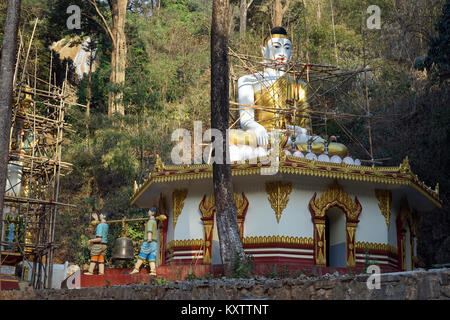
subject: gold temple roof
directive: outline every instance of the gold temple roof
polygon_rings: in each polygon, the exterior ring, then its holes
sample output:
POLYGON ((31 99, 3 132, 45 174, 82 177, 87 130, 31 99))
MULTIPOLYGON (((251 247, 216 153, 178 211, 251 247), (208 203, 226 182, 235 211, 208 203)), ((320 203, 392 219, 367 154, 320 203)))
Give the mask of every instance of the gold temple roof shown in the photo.
MULTIPOLYGON (((401 185, 411 187, 423 195, 439 208, 443 206, 439 196, 439 184, 437 184, 434 190, 427 186, 411 170, 407 156, 398 167, 375 167, 369 166, 340 164, 300 158, 293 156, 284 156, 284 154, 280 157, 279 168, 279 173, 322 177, 328 178, 401 185)), ((153 170, 149 175, 148 179, 141 185, 135 184, 135 190, 131 200, 132 206, 152 184, 162 183, 176 181, 184 181, 202 179, 213 179, 212 164, 185 165, 165 165, 158 155, 157 160, 153 170)), ((244 163, 234 163, 230 165, 233 176, 260 175, 262 168, 269 168, 270 164, 262 164, 261 162, 253 163, 247 161, 244 163)))

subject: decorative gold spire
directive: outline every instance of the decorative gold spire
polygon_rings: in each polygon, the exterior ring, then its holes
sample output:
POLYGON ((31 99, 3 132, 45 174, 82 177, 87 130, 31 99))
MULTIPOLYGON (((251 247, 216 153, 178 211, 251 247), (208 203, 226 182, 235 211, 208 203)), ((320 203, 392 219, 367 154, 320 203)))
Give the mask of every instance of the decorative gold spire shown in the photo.
POLYGON ((165 166, 162 160, 158 154, 156 156, 156 162, 154 167, 154 171, 158 172, 162 172, 165 168, 165 166))
POLYGON ((388 231, 389 230, 390 218, 390 214, 392 202, 392 196, 391 191, 387 190, 383 190, 375 189, 375 194, 378 200, 378 205, 382 214, 385 218, 385 219, 388 231))
POLYGON ((215 203, 214 194, 212 194, 208 197, 204 196, 199 206, 199 208, 203 218, 210 218, 213 216, 215 209, 215 203))
POLYGON ((174 214, 173 221, 173 228, 175 229, 176 224, 179 216, 181 213, 184 206, 184 201, 187 195, 188 191, 187 189, 177 190, 178 189, 174 190, 172 194, 173 198, 173 210, 174 214))
POLYGON ((361 205, 356 196, 354 202, 350 197, 335 180, 330 186, 320 197, 316 198, 317 194, 315 193, 309 204, 310 208, 315 218, 320 218, 325 216, 327 210, 333 206, 337 205, 343 210, 346 215, 348 220, 353 221, 357 220, 362 210, 361 205))
POLYGON ((402 163, 401 163, 399 167, 399 171, 405 173, 409 173, 411 172, 411 168, 409 162, 408 156, 406 156, 402 163))
POLYGON ((277 223, 279 223, 282 213, 286 206, 289 200, 289 195, 292 190, 292 183, 290 182, 284 183, 280 181, 274 182, 266 182, 266 191, 269 195, 268 199, 270 203, 272 208, 275 212, 276 217, 277 219, 277 223))

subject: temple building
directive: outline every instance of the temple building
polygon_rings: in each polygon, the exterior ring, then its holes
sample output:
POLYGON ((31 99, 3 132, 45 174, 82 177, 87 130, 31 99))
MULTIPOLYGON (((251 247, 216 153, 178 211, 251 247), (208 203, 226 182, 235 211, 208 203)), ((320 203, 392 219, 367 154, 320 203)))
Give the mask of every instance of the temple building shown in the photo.
MULTIPOLYGON (((245 252, 253 256, 256 265, 288 265, 293 269, 308 266, 347 268, 363 268, 367 263, 380 265, 382 272, 413 270, 417 264, 417 246, 418 226, 417 211, 427 211, 441 206, 437 186, 434 191, 427 186, 411 171, 407 157, 399 167, 376 167, 316 161, 286 155, 280 159, 279 172, 275 175, 261 175, 264 164, 232 164, 233 185, 238 215, 238 224, 245 252)), ((212 165, 165 165, 158 156, 158 162, 146 182, 137 188, 131 200, 132 205, 145 208, 156 205, 169 218, 159 229, 159 265, 200 264, 221 264, 220 252, 215 217, 212 175, 212 165)))
MULTIPOLYGON (((418 265, 417 250, 418 222, 417 213, 440 207, 438 184, 434 190, 426 186, 412 171, 407 158, 397 167, 381 167, 372 162, 369 166, 361 165, 361 161, 350 156, 348 148, 335 140, 313 134, 311 116, 314 112, 310 106, 308 91, 312 64, 290 64, 292 44, 284 27, 275 27, 263 42, 262 51, 264 62, 262 71, 241 76, 237 82, 240 127, 229 131, 229 152, 239 229, 245 252, 253 256, 257 270, 262 271, 267 266, 284 265, 295 271, 305 267, 359 269, 375 264, 380 266, 382 272, 412 270, 418 265)), ((204 164, 165 165, 158 156, 153 171, 142 185, 136 187, 130 204, 143 208, 156 207, 169 218, 159 229, 159 265, 221 265, 221 257, 215 215, 211 158, 204 164)), ((334 68, 327 66, 327 76, 334 68)))

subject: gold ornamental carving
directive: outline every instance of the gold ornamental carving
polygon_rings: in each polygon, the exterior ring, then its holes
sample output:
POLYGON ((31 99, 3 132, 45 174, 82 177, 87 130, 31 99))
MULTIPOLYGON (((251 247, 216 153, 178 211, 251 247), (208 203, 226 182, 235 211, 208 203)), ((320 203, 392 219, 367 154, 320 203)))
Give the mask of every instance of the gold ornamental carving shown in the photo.
POLYGON ((240 194, 236 193, 234 193, 234 198, 236 206, 238 218, 244 214, 244 210, 246 210, 246 206, 247 208, 249 203, 244 193, 240 194))
POLYGON ((320 197, 316 198, 317 193, 315 193, 309 204, 310 210, 314 217, 319 218, 325 217, 327 210, 335 206, 337 206, 343 210, 346 215, 348 221, 357 221, 358 218, 362 210, 362 207, 357 198, 353 201, 347 193, 339 185, 336 180, 320 197))
MULTIPOLYGON (((399 166, 391 167, 378 167, 349 165, 342 163, 338 164, 330 163, 324 163, 316 161, 304 159, 300 159, 294 156, 285 156, 282 152, 279 167, 279 172, 302 176, 314 176, 326 178, 371 182, 408 186, 421 193, 437 206, 442 208, 442 202, 439 198, 439 188, 438 184, 434 190, 428 187, 412 172, 407 157, 399 166)), ((174 181, 185 181, 212 178, 212 165, 208 164, 192 165, 165 165, 158 155, 157 160, 154 168, 148 179, 141 185, 137 189, 131 199, 131 203, 134 204, 152 184, 174 181)), ((238 176, 257 175, 261 174, 261 170, 266 170, 269 165, 258 162, 256 167, 249 163, 241 164, 233 164, 231 169, 233 176, 238 176)))
POLYGON ((388 244, 381 243, 363 242, 356 242, 355 247, 356 245, 356 249, 369 250, 381 252, 388 252, 392 254, 392 255, 396 255, 398 254, 398 250, 395 246, 388 244))
POLYGON ((273 236, 261 236, 247 237, 243 238, 243 244, 286 244, 307 245, 312 246, 314 242, 313 238, 300 237, 286 236, 275 235, 273 236))
POLYGON ((350 224, 348 222, 346 227, 347 233, 347 254, 346 261, 347 267, 354 267, 356 264, 356 249, 354 244, 355 242, 355 235, 356 225, 350 224))
MULTIPOLYGON (((214 193, 207 198, 205 195, 200 204, 199 208, 202 214, 202 218, 211 218, 215 211, 215 204, 214 193)), ((245 217, 246 211, 248 207, 249 202, 244 193, 240 194, 234 192, 234 198, 236 206, 238 219, 242 217, 245 217)))
MULTIPOLYGON (((167 221, 163 221, 162 223, 159 223, 159 265, 163 265, 165 261, 165 252, 164 248, 165 244, 165 234, 167 231, 167 225, 168 225, 167 221)), ((166 203, 165 198, 161 192, 160 197, 158 203, 158 215, 163 215, 167 217, 168 217, 168 215, 166 203)))
POLYGON ((156 156, 156 162, 154 167, 154 171, 158 172, 162 172, 165 168, 165 166, 162 160, 158 154, 156 156))
POLYGON ((175 189, 172 194, 173 200, 173 214, 174 212, 173 221, 173 227, 174 231, 178 218, 181 213, 184 206, 184 201, 186 198, 188 191, 187 189, 180 189, 182 190, 175 189))
POLYGON ((214 193, 208 197, 205 195, 199 205, 199 208, 202 215, 201 219, 203 223, 204 231, 203 254, 203 264, 212 264, 212 240, 213 236, 214 220, 215 206, 214 193))
POLYGON ((199 206, 199 208, 203 218, 212 218, 215 211, 215 205, 214 194, 213 194, 207 198, 206 199, 206 194, 203 198, 199 206))
MULTIPOLYGON (((214 194, 212 194, 208 197, 205 195, 200 203, 199 208, 202 215, 201 219, 203 223, 204 229, 203 262, 205 264, 210 264, 212 261, 212 243, 214 223, 215 201, 214 194)), ((237 212, 237 219, 240 235, 242 239, 243 236, 243 226, 249 202, 244 193, 240 194, 234 193, 234 198, 236 206, 237 212)))
POLYGON ((188 239, 184 240, 174 240, 170 241, 167 245, 166 250, 172 250, 177 248, 190 247, 200 247, 203 243, 204 240, 202 239, 188 239))
POLYGON ((392 195, 390 190, 382 190, 376 189, 375 192, 376 197, 378 201, 378 205, 382 214, 384 216, 386 223, 388 231, 389 230, 392 201, 392 195))
POLYGON ((326 248, 325 229, 325 224, 323 223, 316 223, 315 226, 315 261, 316 265, 326 265, 326 248))
POLYGON ((362 207, 357 198, 353 201, 350 197, 340 186, 336 180, 319 198, 315 192, 309 203, 309 207, 314 225, 315 261, 316 265, 326 265, 326 241, 330 239, 325 238, 325 217, 327 210, 335 206, 339 207, 345 214, 346 218, 346 261, 347 267, 354 267, 356 263, 356 257, 355 234, 359 216, 362 210, 362 207))
POLYGON ((236 206, 237 212, 237 219, 240 237, 243 238, 243 233, 244 229, 243 228, 246 215, 249 203, 248 199, 247 198, 243 192, 241 193, 243 194, 234 193, 234 198, 236 206))
POLYGON ((276 181, 274 182, 266 182, 266 191, 269 195, 268 199, 270 203, 272 208, 275 212, 277 223, 279 223, 282 213, 286 206, 289 200, 289 195, 292 190, 292 183, 290 182, 284 183, 280 181, 276 181))

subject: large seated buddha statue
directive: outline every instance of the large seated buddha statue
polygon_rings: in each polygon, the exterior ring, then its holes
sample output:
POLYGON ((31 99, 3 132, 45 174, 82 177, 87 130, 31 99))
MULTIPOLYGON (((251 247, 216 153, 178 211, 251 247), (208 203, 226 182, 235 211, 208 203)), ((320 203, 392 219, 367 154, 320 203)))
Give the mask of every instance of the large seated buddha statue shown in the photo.
MULTIPOLYGON (((312 130, 309 114, 310 109, 307 100, 307 84, 300 80, 296 80, 294 76, 286 72, 292 53, 292 45, 284 28, 276 27, 271 30, 270 35, 265 38, 262 49, 265 65, 264 71, 243 76, 238 79, 238 98, 241 130, 230 130, 230 146, 237 146, 248 145, 265 150, 270 145, 271 137, 275 133, 285 135, 286 147, 292 149, 294 142, 298 150, 316 153, 324 153, 326 141, 321 137, 311 135, 312 130)), ((332 142, 327 144, 329 155, 347 156, 347 149, 343 144, 332 142)))

